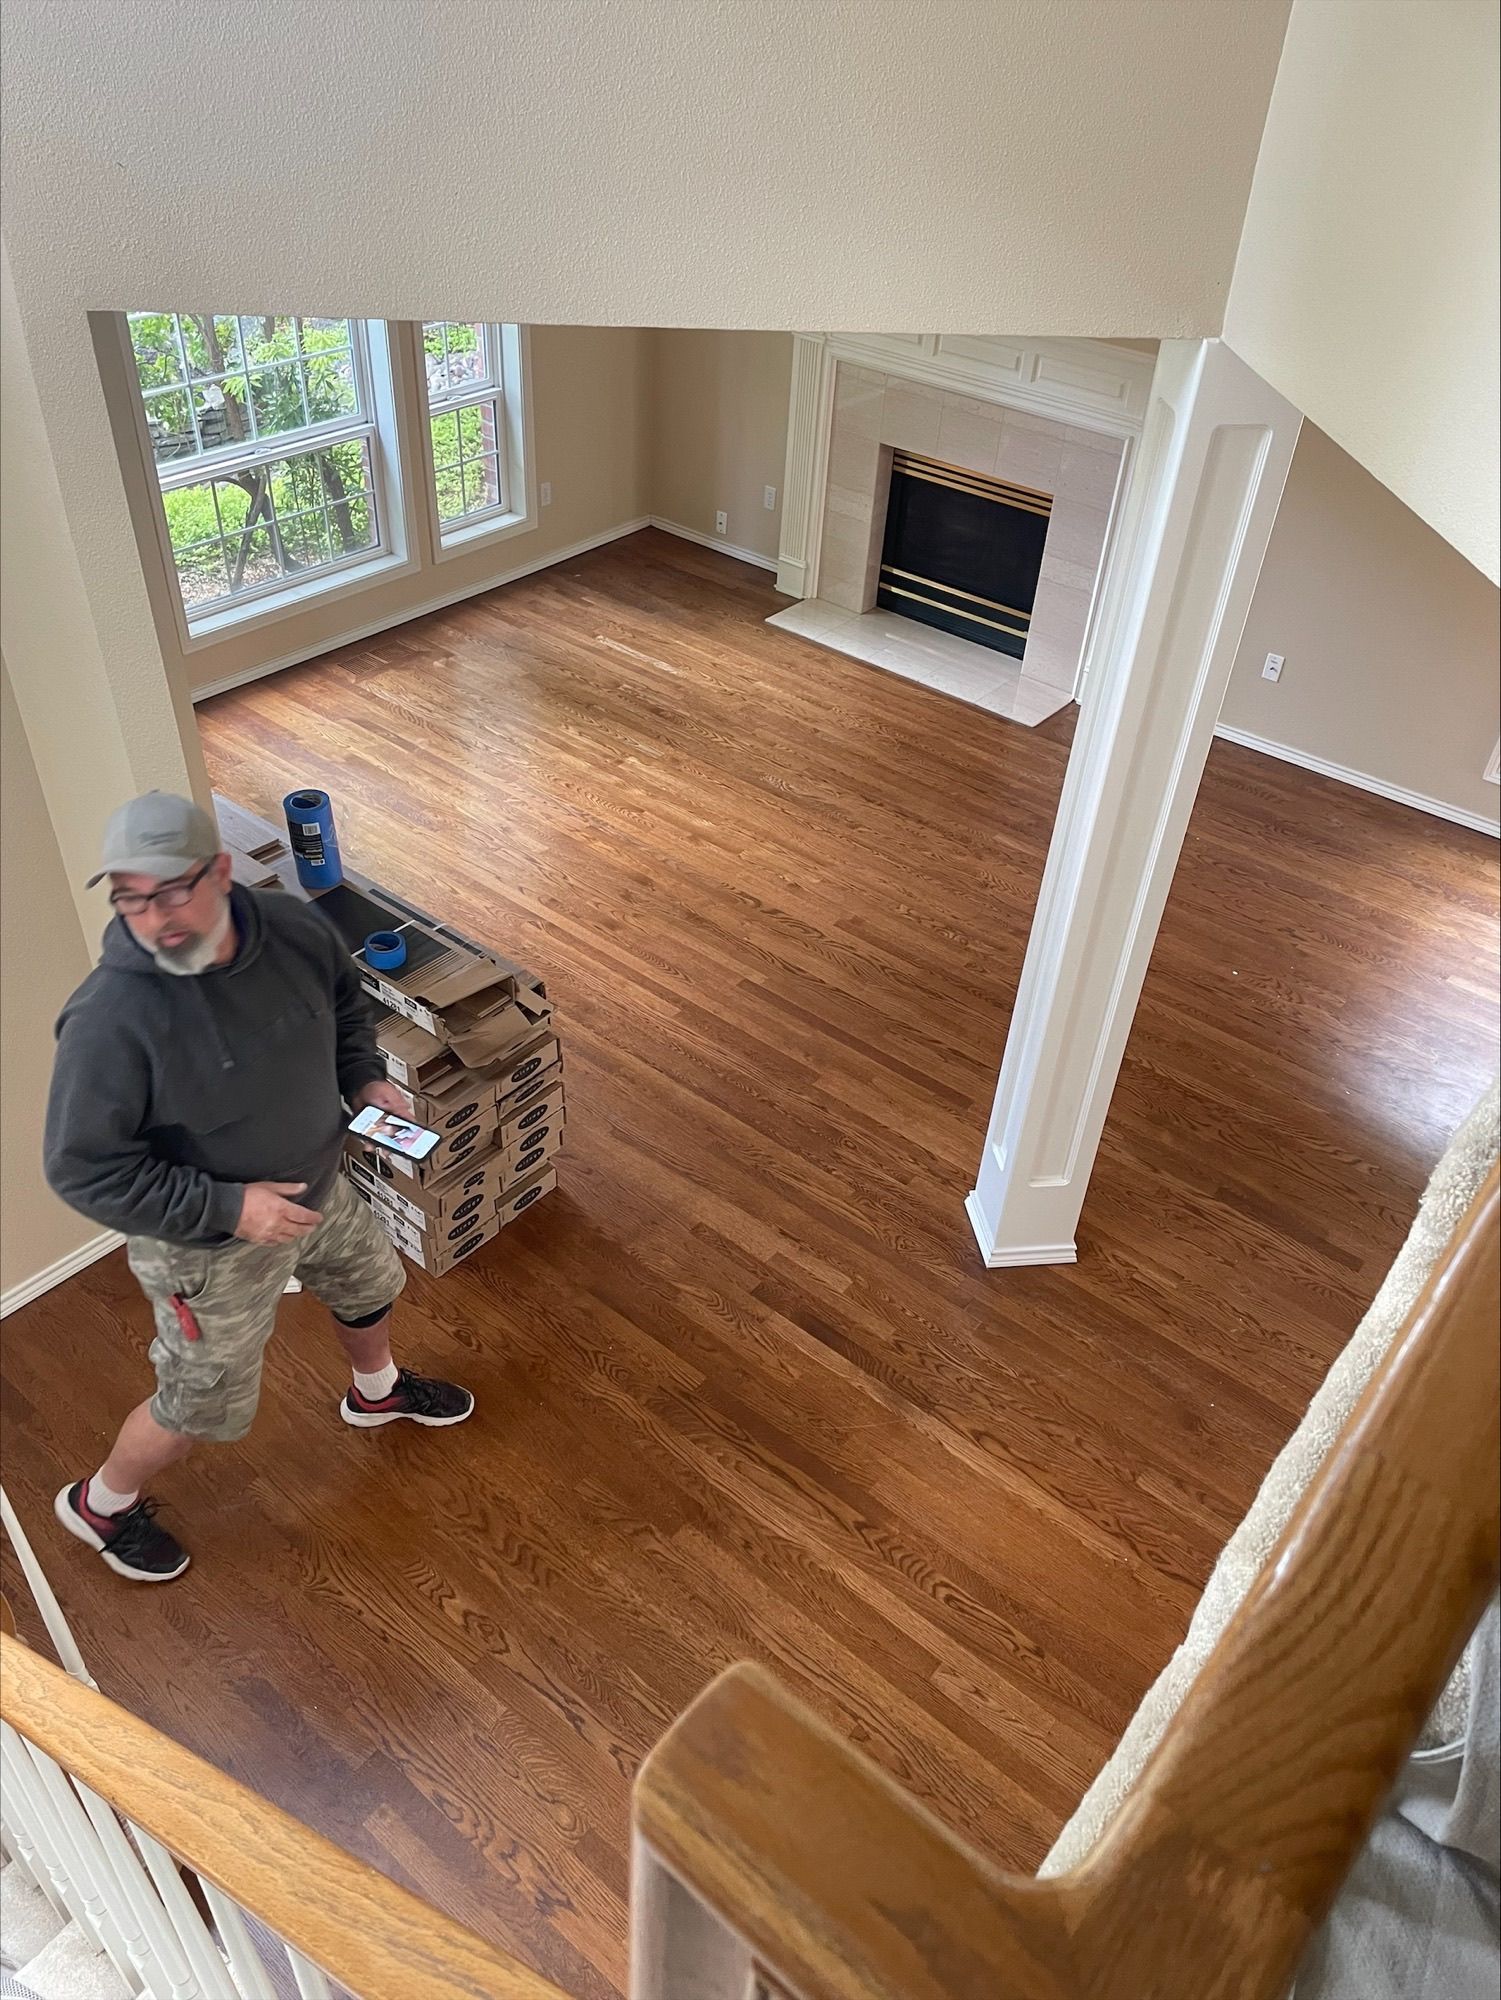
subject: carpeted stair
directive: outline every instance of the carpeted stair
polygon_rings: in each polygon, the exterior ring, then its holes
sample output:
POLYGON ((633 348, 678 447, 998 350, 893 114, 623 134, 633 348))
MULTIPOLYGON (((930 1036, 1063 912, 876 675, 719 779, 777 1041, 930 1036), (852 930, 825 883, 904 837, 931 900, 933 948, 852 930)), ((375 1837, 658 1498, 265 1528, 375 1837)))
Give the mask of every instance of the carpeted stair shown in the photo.
POLYGON ((106 1956, 97 1950, 79 1926, 62 1918, 45 1895, 11 1862, 0 1868, 0 2000, 135 2000, 132 1991, 106 1956))

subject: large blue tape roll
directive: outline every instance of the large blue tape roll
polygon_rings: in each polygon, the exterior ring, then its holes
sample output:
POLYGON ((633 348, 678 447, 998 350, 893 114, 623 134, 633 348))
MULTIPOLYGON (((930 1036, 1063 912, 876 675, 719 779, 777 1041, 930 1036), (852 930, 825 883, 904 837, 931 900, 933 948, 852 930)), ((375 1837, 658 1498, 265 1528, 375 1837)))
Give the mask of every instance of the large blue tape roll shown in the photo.
POLYGON ((309 788, 290 792, 284 797, 283 806, 299 881, 306 890, 320 890, 335 886, 342 881, 342 866, 331 801, 326 792, 309 788))

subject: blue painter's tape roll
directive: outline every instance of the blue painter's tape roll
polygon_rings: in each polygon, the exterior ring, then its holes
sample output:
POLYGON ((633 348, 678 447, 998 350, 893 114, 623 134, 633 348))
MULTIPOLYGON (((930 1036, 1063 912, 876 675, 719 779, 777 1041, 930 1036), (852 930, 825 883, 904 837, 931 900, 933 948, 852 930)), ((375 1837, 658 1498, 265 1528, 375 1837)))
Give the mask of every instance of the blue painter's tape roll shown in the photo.
POLYGON ((342 865, 331 802, 328 793, 310 788, 290 792, 284 797, 283 805, 299 881, 306 890, 322 890, 338 885, 342 880, 342 865))
POLYGON ((397 931, 377 931, 366 938, 363 950, 367 964, 374 970, 385 971, 395 970, 406 962, 407 948, 405 941, 397 931))

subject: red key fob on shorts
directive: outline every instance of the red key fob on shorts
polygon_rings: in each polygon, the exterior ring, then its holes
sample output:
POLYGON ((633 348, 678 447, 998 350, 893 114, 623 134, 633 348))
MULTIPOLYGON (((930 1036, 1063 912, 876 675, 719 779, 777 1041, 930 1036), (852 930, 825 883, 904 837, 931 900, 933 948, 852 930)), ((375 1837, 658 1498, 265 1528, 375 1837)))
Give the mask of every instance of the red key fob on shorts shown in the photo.
POLYGON ((185 1339, 190 1342, 197 1342, 201 1337, 201 1330, 187 1302, 179 1295, 173 1294, 170 1301, 178 1320, 180 1328, 185 1339))

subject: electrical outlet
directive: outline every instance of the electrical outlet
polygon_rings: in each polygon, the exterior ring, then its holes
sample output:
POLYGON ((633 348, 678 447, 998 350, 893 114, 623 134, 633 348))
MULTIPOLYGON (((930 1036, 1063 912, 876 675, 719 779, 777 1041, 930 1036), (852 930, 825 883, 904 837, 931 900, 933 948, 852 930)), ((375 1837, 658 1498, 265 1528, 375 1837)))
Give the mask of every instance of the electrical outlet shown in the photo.
POLYGON ((548 507, 552 501, 552 489, 551 482, 545 481, 540 484, 539 498, 541 507, 548 507))
POLYGON ((1285 657, 1279 653, 1270 652, 1266 655, 1261 678, 1275 683, 1280 679, 1285 663, 1285 657))
POLYGON ((774 512, 777 502, 777 490, 775 486, 767 484, 763 489, 763 504, 766 510, 774 512))
POLYGON ((727 534, 728 521, 727 512, 721 510, 716 512, 715 519, 715 533, 722 535, 727 534))

